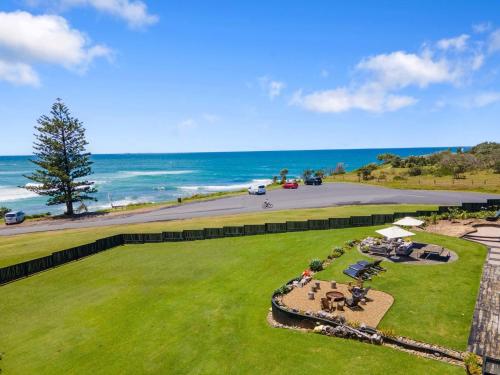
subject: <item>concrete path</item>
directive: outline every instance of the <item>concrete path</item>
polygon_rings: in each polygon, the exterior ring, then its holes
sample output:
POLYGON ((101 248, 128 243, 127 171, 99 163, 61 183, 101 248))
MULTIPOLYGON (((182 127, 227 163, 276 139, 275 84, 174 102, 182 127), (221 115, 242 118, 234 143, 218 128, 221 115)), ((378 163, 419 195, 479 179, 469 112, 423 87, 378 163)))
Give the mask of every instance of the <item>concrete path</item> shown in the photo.
POLYGON ((485 244, 489 247, 489 253, 483 269, 483 273, 480 288, 473 319, 468 345, 468 350, 480 355, 500 359, 500 226, 479 226, 477 231, 464 237, 470 240, 485 244))
POLYGON ((424 190, 407 190, 393 189, 369 185, 346 183, 329 183, 321 186, 301 186, 296 190, 287 190, 281 189, 269 191, 266 196, 256 196, 242 195, 201 202, 194 202, 168 208, 163 208, 146 212, 136 213, 132 212, 121 215, 114 215, 71 220, 61 220, 46 222, 32 223, 0 228, 0 235, 7 235, 65 229, 140 223, 171 220, 255 212, 263 211, 262 204, 267 197, 274 205, 273 210, 328 207, 329 206, 357 204, 435 204, 448 205, 459 204, 463 202, 485 202, 489 198, 500 198, 500 195, 469 192, 436 191, 424 190))

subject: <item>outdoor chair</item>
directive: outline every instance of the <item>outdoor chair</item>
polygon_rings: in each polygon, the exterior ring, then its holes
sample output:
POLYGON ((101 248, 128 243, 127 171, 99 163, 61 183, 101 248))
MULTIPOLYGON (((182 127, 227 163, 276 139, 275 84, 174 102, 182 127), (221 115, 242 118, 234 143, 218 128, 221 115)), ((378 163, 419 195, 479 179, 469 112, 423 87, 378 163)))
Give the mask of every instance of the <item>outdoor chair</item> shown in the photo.
POLYGON ((331 310, 330 301, 326 298, 321 298, 321 310, 329 312, 331 310))
POLYGON ((356 309, 360 309, 359 304, 359 303, 361 299, 353 296, 352 298, 347 298, 345 301, 346 306, 352 310, 356 309))
POLYGON ((500 210, 498 210, 494 216, 486 217, 485 219, 488 221, 493 221, 491 222, 499 220, 500 216, 500 210))

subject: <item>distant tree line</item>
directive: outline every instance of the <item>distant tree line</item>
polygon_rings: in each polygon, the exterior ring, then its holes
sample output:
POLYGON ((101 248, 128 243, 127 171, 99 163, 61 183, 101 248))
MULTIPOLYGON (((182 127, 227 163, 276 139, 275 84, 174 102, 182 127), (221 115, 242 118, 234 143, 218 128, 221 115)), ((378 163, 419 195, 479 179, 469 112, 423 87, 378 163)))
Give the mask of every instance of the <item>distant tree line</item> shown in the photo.
MULTIPOLYGON (((421 156, 414 156, 402 157, 398 155, 390 153, 378 154, 377 159, 382 166, 390 166, 393 168, 402 168, 407 169, 408 176, 418 176, 424 174, 430 174, 438 177, 450 175, 457 179, 464 178, 465 172, 472 172, 482 170, 490 170, 496 173, 500 173, 500 144, 495 142, 483 142, 466 151, 459 147, 454 153, 451 149, 421 156)), ((358 176, 364 180, 368 180, 374 178, 371 173, 375 170, 381 165, 375 163, 370 163, 356 170, 358 176)), ((385 178, 385 174, 381 173, 378 179, 385 178)))

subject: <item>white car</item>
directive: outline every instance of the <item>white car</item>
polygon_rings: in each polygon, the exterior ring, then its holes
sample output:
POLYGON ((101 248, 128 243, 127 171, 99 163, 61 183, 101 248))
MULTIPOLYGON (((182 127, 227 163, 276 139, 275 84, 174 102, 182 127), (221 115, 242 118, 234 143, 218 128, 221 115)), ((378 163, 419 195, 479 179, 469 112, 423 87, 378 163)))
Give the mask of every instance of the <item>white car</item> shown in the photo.
POLYGON ((16 211, 12 212, 13 211, 6 213, 4 217, 6 225, 15 224, 23 222, 25 219, 25 213, 21 211, 16 211))
POLYGON ((266 193, 266 189, 265 185, 253 185, 248 188, 248 193, 252 195, 265 195, 266 193))

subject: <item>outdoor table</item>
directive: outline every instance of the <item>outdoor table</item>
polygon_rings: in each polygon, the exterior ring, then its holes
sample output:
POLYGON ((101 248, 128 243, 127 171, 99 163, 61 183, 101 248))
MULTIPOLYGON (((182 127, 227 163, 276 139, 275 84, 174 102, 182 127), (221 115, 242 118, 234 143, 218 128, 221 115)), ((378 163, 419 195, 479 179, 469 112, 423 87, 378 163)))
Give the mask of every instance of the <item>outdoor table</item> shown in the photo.
POLYGON ((331 291, 326 293, 326 297, 330 300, 334 302, 336 302, 343 301, 345 298, 344 294, 338 291, 331 291))
POLYGON ((441 256, 445 250, 443 247, 439 247, 441 248, 431 249, 425 249, 423 253, 424 253, 424 258, 427 259, 427 258, 432 255, 441 256))

